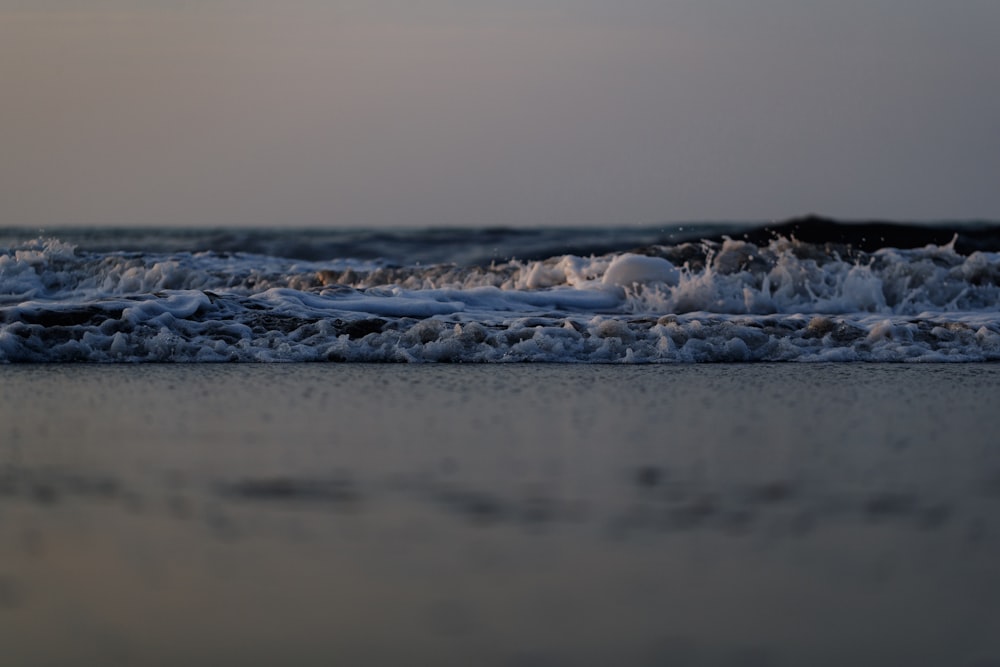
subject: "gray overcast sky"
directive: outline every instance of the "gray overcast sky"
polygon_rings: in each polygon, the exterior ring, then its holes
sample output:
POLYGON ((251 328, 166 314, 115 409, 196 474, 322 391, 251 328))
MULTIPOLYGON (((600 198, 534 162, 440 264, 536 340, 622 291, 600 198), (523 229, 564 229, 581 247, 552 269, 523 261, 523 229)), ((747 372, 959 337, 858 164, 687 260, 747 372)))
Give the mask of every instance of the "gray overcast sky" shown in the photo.
POLYGON ((837 216, 909 219, 1000 218, 1000 3, 996 0, 570 0, 0 0, 0 225, 128 224, 239 225, 606 225, 698 220, 762 220, 813 212, 837 216))

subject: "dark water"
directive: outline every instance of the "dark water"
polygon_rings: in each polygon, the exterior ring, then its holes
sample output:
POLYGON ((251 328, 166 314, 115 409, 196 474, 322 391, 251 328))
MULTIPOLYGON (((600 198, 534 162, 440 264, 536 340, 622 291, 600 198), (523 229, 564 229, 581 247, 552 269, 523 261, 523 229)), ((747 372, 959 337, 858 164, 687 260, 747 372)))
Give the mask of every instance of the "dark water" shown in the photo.
POLYGON ((60 228, 38 229, 0 228, 0 247, 13 247, 39 237, 55 237, 86 252, 173 253, 189 252, 244 253, 320 262, 337 259, 380 260, 400 266, 452 263, 461 266, 478 266, 514 259, 536 261, 567 254, 589 256, 702 241, 720 241, 726 236, 764 246, 776 237, 794 237, 806 243, 849 246, 856 251, 872 252, 882 247, 907 248, 947 244, 955 238, 958 252, 1000 251, 1000 224, 983 221, 947 221, 915 224, 902 222, 842 222, 814 216, 769 223, 739 222, 681 223, 630 227, 536 228, 457 228, 352 230, 313 228, 204 229, 200 228, 60 228))

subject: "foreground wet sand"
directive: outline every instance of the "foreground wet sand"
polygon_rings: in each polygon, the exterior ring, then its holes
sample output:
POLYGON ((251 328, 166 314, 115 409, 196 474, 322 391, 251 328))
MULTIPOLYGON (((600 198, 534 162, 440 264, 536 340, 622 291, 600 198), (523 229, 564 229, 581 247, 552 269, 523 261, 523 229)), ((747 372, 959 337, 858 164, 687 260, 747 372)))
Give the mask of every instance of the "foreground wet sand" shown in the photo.
POLYGON ((673 665, 1000 665, 1000 497, 1000 365, 391 366, 325 365, 11 366, 0 368, 0 645, 9 664, 258 665, 284 664, 673 665))

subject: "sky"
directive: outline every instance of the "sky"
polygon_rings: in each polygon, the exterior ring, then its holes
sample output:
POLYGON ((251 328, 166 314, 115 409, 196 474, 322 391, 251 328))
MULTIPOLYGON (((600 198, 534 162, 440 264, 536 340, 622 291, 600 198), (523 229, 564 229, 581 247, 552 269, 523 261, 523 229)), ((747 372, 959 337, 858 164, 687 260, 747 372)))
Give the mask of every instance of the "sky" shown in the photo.
POLYGON ((1000 1, 982 0, 379 0, 0 0, 0 226, 51 227, 67 225, 312 226, 326 227, 632 225, 675 221, 770 220, 811 213, 856 219, 1000 219, 1000 1))

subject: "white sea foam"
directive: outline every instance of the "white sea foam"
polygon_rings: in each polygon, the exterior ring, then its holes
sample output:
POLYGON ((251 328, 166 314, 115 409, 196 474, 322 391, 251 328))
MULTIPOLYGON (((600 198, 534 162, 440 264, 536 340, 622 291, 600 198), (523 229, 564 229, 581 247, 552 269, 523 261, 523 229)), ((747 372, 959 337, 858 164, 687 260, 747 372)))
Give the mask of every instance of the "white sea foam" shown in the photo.
POLYGON ((632 287, 650 283, 674 286, 679 283, 679 272, 668 260, 658 257, 654 257, 625 253, 616 256, 611 260, 603 274, 602 282, 607 285, 614 285, 622 287, 632 287))
POLYGON ((306 262, 258 254, 203 252, 83 252, 57 240, 37 240, 0 252, 0 361, 497 361, 628 362, 797 360, 802 361, 963 361, 1000 359, 1000 254, 980 251, 960 255, 951 244, 913 249, 886 248, 844 257, 838 250, 778 237, 763 247, 730 238, 718 243, 681 244, 591 256, 559 255, 536 261, 510 260, 481 267, 392 265, 384 261, 343 258, 306 262))

